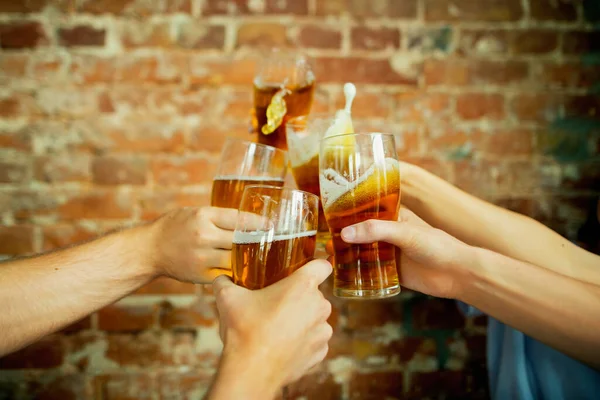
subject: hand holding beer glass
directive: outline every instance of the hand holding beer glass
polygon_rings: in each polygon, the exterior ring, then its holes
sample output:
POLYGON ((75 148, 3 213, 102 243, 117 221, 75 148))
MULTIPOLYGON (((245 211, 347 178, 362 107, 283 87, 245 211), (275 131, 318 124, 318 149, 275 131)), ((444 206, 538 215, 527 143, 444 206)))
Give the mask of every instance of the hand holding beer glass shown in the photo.
POLYGON ((345 227, 371 219, 397 220, 400 202, 400 174, 393 134, 369 133, 367 134, 350 134, 326 137, 321 141, 320 158, 320 185, 324 211, 332 236, 335 255, 334 274, 334 294, 339 297, 361 298, 365 299, 390 297, 398 294, 400 290, 394 246, 383 242, 378 242, 367 244, 346 244, 341 237, 341 230, 345 227))
POLYGON ((222 150, 220 162, 217 173, 213 181, 211 200, 211 207, 238 208, 241 201, 244 188, 249 185, 265 184, 275 186, 283 186, 287 168, 287 155, 285 151, 268 146, 232 138, 228 138, 222 150))
POLYGON ((243 194, 234 235, 232 251, 232 266, 234 283, 252 290, 266 287, 290 275, 309 261, 313 259, 315 250, 318 221, 318 197, 306 192, 273 186, 260 185, 246 187, 243 194))

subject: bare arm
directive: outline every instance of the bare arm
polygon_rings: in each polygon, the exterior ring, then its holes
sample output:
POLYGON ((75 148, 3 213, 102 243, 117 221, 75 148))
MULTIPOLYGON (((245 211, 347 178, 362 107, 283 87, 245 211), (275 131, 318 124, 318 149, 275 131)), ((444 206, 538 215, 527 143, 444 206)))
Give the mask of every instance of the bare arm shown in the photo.
POLYGON ((438 177, 418 167, 403 163, 402 173, 403 195, 403 203, 428 223, 471 245, 488 249, 518 260, 528 262, 580 281, 600 284, 600 259, 593 254, 575 245, 542 224, 530 218, 496 206, 470 195, 438 177))
POLYGON ((583 282, 532 264, 512 259, 492 251, 467 245, 446 233, 427 224, 405 208, 401 213, 399 222, 371 220, 343 230, 341 235, 345 241, 352 243, 388 242, 400 247, 399 275, 403 286, 434 296, 458 299, 474 306, 491 316, 561 351, 594 367, 600 367, 600 294, 600 285, 593 282, 583 282))
POLYGON ((232 231, 236 216, 236 210, 207 209, 191 209, 179 210, 168 214, 153 223, 105 236, 89 243, 36 257, 4 262, 0 267, 0 356, 19 349, 50 333, 54 332, 119 299, 140 287, 159 275, 167 275, 183 280, 209 284, 216 275, 228 271, 217 268, 208 268, 215 266, 229 267, 229 251, 223 250, 231 246, 232 231))

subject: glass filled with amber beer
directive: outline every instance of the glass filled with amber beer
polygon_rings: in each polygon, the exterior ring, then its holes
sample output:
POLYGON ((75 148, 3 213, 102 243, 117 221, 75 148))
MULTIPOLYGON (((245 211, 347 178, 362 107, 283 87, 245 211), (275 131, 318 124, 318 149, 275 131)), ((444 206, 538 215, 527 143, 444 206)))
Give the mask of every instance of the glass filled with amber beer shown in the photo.
POLYGON ((322 139, 320 149, 320 175, 321 197, 326 218, 332 237, 334 252, 334 295, 340 297, 369 299, 390 297, 399 294, 400 290, 396 261, 395 246, 382 242, 363 244, 348 244, 341 239, 341 230, 345 227, 371 219, 397 220, 400 202, 400 175, 394 139, 394 135, 378 133, 335 135, 322 139))
MULTIPOLYGON (((288 155, 293 175, 298 188, 316 195, 320 197, 319 170, 319 158, 320 142, 328 128, 331 126, 333 119, 330 114, 312 114, 309 116, 302 116, 291 118, 286 125, 286 131, 288 147, 288 155)), ((323 211, 321 202, 319 205, 319 223, 317 241, 320 245, 324 245, 330 238, 329 229, 323 211)))
POLYGON ((306 57, 295 51, 279 49, 274 49, 260 59, 254 80, 254 93, 253 126, 258 135, 258 142, 264 144, 287 150, 287 144, 285 130, 287 120, 294 117, 309 114, 313 99, 315 84, 315 77, 309 62, 306 57))
POLYGON ((252 290, 264 288, 288 276, 314 258, 318 220, 318 196, 303 191, 267 185, 246 186, 239 209, 232 247, 232 265, 233 279, 235 283, 252 290))
POLYGON ((283 186, 287 170, 287 153, 282 150, 269 146, 232 138, 228 138, 222 150, 219 166, 213 182, 211 198, 211 205, 215 207, 232 208, 237 209, 240 204, 243 192, 246 186, 251 185, 263 184, 275 186, 283 186))

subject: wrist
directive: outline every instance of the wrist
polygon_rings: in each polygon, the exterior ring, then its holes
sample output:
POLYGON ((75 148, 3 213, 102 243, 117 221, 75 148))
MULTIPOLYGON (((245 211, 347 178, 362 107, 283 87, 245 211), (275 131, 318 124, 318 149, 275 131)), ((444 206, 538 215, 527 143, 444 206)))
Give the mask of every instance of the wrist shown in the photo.
POLYGON ((140 258, 139 262, 142 273, 149 276, 153 279, 161 275, 159 258, 160 260, 159 247, 160 249, 159 233, 159 229, 157 225, 157 221, 151 223, 145 224, 133 228, 129 231, 135 238, 133 241, 134 250, 138 253, 140 258))
POLYGON ((268 399, 275 398, 277 392, 284 383, 277 380, 272 372, 273 366, 265 360, 258 359, 261 358, 226 346, 223 351, 220 363, 218 376, 213 389, 214 394, 220 393, 222 396, 215 396, 214 399, 227 398, 268 399))
POLYGON ((454 272, 455 270, 455 283, 452 298, 468 303, 467 299, 475 286, 482 275, 481 253, 483 249, 473 246, 468 245, 463 243, 456 253, 451 267, 454 272))

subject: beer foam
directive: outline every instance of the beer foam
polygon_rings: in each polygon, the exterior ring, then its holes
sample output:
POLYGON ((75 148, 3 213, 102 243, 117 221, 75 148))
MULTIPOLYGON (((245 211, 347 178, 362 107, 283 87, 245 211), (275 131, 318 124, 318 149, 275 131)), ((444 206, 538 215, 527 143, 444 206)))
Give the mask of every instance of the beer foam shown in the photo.
POLYGON ((253 244, 263 242, 270 242, 288 240, 295 239, 303 237, 316 236, 317 230, 302 232, 295 234, 275 235, 273 231, 257 231, 247 232, 235 231, 233 241, 234 244, 253 244))
MULTIPOLYGON (((324 209, 328 208, 344 195, 352 190, 356 189, 361 184, 371 178, 375 171, 380 168, 377 163, 373 163, 357 180, 350 182, 343 176, 333 169, 329 168, 323 171, 320 176, 320 185, 321 195, 324 205, 324 209)), ((385 164, 384 171, 397 171, 399 174, 399 164, 397 160, 392 158, 385 158, 385 164)))
POLYGON ((273 181, 279 181, 284 182, 284 178, 279 177, 261 176, 249 176, 227 175, 219 175, 214 178, 214 180, 233 180, 254 181, 258 182, 273 181))

